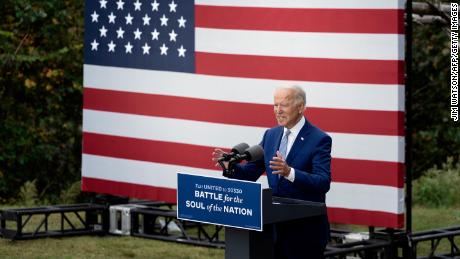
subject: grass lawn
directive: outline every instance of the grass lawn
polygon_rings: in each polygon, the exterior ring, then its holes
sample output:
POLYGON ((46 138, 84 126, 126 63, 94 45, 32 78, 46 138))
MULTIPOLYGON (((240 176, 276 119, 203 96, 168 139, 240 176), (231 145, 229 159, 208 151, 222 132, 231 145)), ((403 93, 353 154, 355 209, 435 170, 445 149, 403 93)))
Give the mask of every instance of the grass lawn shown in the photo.
MULTIPOLYGON (((50 238, 22 241, 12 241, 5 239, 0 239, 0 258, 109 258, 191 258, 224 258, 224 249, 207 248, 141 238, 112 236, 108 236, 103 237, 91 236, 56 238, 50 238)), ((460 208, 445 208, 437 209, 418 207, 413 208, 413 226, 414 232, 428 229, 460 225, 460 208)), ((425 254, 428 250, 428 244, 420 244, 418 255, 425 254)), ((443 241, 442 248, 447 252, 447 244, 443 241)), ((460 244, 460 238, 457 238, 457 244, 460 244)))
MULTIPOLYGON (((436 209, 419 207, 415 207, 413 210, 413 233, 417 232, 427 230, 439 228, 443 228, 460 225, 460 207, 454 208, 440 208, 436 209)), ((428 256, 430 249, 430 241, 420 242, 417 248, 417 256, 428 256)), ((448 240, 444 239, 440 243, 438 248, 436 251, 437 254, 442 253, 446 253, 450 252, 450 246, 448 240)), ((455 237, 455 243, 459 246, 460 244, 460 237, 455 237)))
POLYGON ((431 208, 415 207, 413 209, 413 232, 416 232, 436 228, 442 228, 452 226, 456 226, 460 225, 460 205, 456 208, 439 208, 435 209, 431 208))
POLYGON ((224 258, 224 250, 199 247, 168 242, 132 237, 106 236, 105 237, 89 236, 82 236, 80 237, 50 238, 22 241, 10 241, 4 239, 0 240, 0 257, 5 258, 181 258, 185 259, 202 258, 224 258))

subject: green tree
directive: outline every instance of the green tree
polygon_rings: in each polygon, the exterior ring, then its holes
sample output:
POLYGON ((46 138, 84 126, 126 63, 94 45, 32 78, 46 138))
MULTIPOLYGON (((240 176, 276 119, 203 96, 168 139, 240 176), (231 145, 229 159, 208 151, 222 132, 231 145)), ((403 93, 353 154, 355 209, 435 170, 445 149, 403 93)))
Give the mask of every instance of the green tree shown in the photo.
POLYGON ((27 181, 36 180, 39 198, 43 198, 46 193, 51 200, 58 195, 62 188, 80 179, 81 139, 83 29, 83 1, 57 0, 40 1, 4 0, 0 12, 0 134, 0 196, 4 201, 8 198, 17 197, 21 186, 27 181))
POLYGON ((440 167, 447 157, 453 157, 455 162, 459 159, 460 145, 460 132, 459 123, 455 123, 450 117, 450 32, 445 24, 440 23, 422 24, 414 23, 413 46, 413 94, 412 98, 413 102, 413 115, 412 119, 413 125, 413 169, 415 178, 419 177, 422 173, 435 165, 440 167))

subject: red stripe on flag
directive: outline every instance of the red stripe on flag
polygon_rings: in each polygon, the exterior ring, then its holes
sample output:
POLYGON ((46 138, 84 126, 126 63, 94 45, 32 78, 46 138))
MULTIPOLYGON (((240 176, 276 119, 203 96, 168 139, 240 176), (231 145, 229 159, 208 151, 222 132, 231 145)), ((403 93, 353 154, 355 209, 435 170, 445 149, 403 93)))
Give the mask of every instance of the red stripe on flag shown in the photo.
POLYGON ((378 226, 394 228, 404 228, 404 214, 395 214, 386 212, 372 211, 351 209, 339 208, 332 208, 328 207, 328 217, 330 222, 348 224, 352 224, 372 226, 378 226))
MULTIPOLYGON (((269 128, 276 124, 273 113, 273 105, 231 102, 150 94, 95 89, 84 87, 84 108, 95 110, 161 117, 182 119, 238 125, 265 127, 269 128)), ((307 108, 306 115, 310 121, 327 132, 337 132, 363 134, 390 135, 404 136, 404 112, 339 109, 315 108, 307 108)))
POLYGON ((380 9, 303 9, 279 8, 211 6, 197 5, 195 8, 195 27, 252 30, 279 31, 310 32, 360 33, 371 33, 404 34, 404 10, 380 9))
MULTIPOLYGON (((132 197, 140 199, 145 199, 163 201, 174 203, 176 203, 176 190, 173 189, 137 184, 99 179, 86 177, 82 177, 82 190, 88 192, 94 192, 122 196, 132 197)), ((402 228, 404 225, 404 214, 395 214, 383 212, 360 210, 337 208, 328 208, 328 215, 330 222, 349 224, 354 224, 374 226, 380 226, 398 228, 402 228)))
POLYGON ((217 169, 211 159, 214 148, 210 147, 186 144, 169 142, 148 140, 91 133, 83 132, 83 153, 88 154, 128 159, 160 163, 186 166, 210 169, 217 169))
MULTIPOLYGON (((159 141, 114 136, 83 132, 83 153, 87 154, 127 159, 151 162, 184 166, 214 170, 219 170, 211 160, 211 153, 215 147, 211 147, 159 141), (192 155, 181 156, 177 154, 194 154, 192 155)), ((331 168, 333 182, 340 182, 389 186, 402 188, 403 184, 403 165, 399 163, 342 159, 333 158, 331 168)))
POLYGON ((382 161, 356 160, 348 159, 333 158, 331 162, 331 170, 332 180, 335 182, 356 183, 360 183, 376 185, 383 185, 396 187, 400 188, 404 188, 404 176, 405 168, 403 163, 388 162, 382 161))
POLYGON ((86 177, 82 177, 82 191, 90 192, 94 192, 135 198, 142 199, 156 200, 160 201, 164 201, 172 203, 176 203, 176 190, 174 189, 164 188, 145 185, 136 184, 92 178, 86 177))
POLYGON ((327 82, 356 83, 383 84, 404 84, 404 61, 392 60, 363 60, 341 59, 309 58, 282 57, 223 54, 195 52, 196 66, 196 73, 210 75, 238 77, 270 79, 327 82))
POLYGON ((307 108, 305 113, 309 121, 311 122, 326 132, 333 132, 380 135, 404 136, 404 112, 396 111, 357 110, 347 109, 310 108, 307 108))
POLYGON ((89 109, 143 115, 202 121, 239 125, 269 127, 276 123, 273 114, 273 106, 269 105, 231 102, 192 98, 150 94, 126 92, 107 90, 102 90, 85 87, 84 92, 84 108, 89 109))

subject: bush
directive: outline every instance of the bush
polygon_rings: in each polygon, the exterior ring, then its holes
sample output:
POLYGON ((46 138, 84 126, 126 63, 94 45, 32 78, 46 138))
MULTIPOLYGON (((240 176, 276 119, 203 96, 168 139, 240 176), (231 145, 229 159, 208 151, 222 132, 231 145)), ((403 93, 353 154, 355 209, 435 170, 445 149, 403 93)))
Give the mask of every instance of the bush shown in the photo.
POLYGON ((66 189, 61 190, 60 199, 60 203, 65 204, 70 204, 75 203, 77 202, 79 197, 81 194, 81 181, 77 181, 72 184, 66 189))
POLYGON ((38 203, 38 197, 36 185, 36 179, 32 181, 26 181, 23 186, 21 186, 19 194, 19 203, 20 205, 29 206, 36 206, 38 203))
POLYGON ((418 179, 414 181, 413 190, 413 200, 415 204, 434 207, 453 206, 460 206, 460 162, 454 163, 453 158, 449 157, 446 163, 442 164, 442 168, 434 167, 428 170, 418 179))

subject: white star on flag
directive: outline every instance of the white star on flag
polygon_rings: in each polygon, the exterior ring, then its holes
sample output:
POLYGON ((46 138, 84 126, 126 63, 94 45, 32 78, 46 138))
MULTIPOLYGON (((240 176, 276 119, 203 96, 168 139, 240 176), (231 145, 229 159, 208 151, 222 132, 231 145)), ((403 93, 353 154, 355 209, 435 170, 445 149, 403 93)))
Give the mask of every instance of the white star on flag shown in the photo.
POLYGON ((138 1, 140 0, 138 0, 134 3, 135 9, 133 10, 139 10, 140 12, 141 9, 141 5, 143 4, 138 1))
POLYGON ((119 29, 115 32, 117 32, 117 38, 123 38, 124 32, 125 32, 120 26, 119 29))
POLYGON ((93 22, 98 22, 98 18, 99 16, 96 12, 95 10, 92 15, 91 13, 92 21, 93 22))
POLYGON ((101 26, 103 27, 99 30, 100 32, 100 37, 106 37, 107 35, 106 36, 107 30, 105 27, 106 26, 101 26))
POLYGON ((181 27, 185 28, 186 19, 183 18, 183 16, 181 16, 180 19, 177 20, 179 24, 179 29, 181 27))
POLYGON ((146 13, 145 16, 141 19, 143 19, 143 25, 150 25, 150 19, 151 19, 146 13))
POLYGON ((132 22, 133 18, 130 14, 129 12, 127 16, 125 16, 126 22, 126 24, 132 24, 132 22))
POLYGON ((167 55, 167 53, 168 47, 163 43, 164 44, 160 47, 161 55, 167 55))
POLYGON ((177 3, 176 5, 174 2, 174 0, 169 4, 170 10, 170 12, 176 12, 177 3))
POLYGON ((107 1, 105 0, 101 0, 100 2, 99 0, 100 6, 100 8, 106 8, 107 1))
POLYGON ((170 40, 171 41, 177 42, 176 41, 176 39, 177 35, 174 31, 173 29, 170 34, 169 32, 170 40))
POLYGON ((109 49, 108 52, 115 52, 116 43, 115 45, 112 40, 108 45, 109 49))
POLYGON ((113 13, 112 11, 108 17, 109 19, 109 23, 115 23, 115 19, 116 17, 113 13))
POLYGON ((182 44, 181 46, 178 50, 177 48, 178 52, 178 56, 181 57, 185 57, 185 55, 186 49, 182 47, 184 46, 182 44))
POLYGON ((140 29, 138 28, 137 27, 136 31, 133 32, 135 36, 134 35, 134 39, 139 39, 140 41, 141 37, 142 32, 138 30, 140 29))
POLYGON ((116 2, 117 6, 117 10, 121 9, 122 10, 123 10, 124 2, 122 0, 118 0, 120 1, 116 2))
POLYGON ((163 14, 164 15, 160 18, 161 24, 161 26, 168 26, 168 25, 167 23, 169 19, 163 14))
POLYGON ((156 0, 152 3, 151 2, 152 7, 152 11, 158 11, 159 3, 158 4, 156 0))
POLYGON ((91 41, 91 50, 96 50, 97 52, 99 43, 94 39, 92 43, 91 41))
POLYGON ((124 44, 125 48, 125 53, 132 53, 133 44, 132 46, 129 41, 125 46, 124 44))
POLYGON ((143 50, 143 54, 149 54, 149 51, 151 47, 146 43, 145 44, 142 48, 143 50))
POLYGON ((155 28, 153 32, 151 32, 152 38, 152 40, 156 40, 154 39, 158 40, 159 38, 158 37, 160 33, 158 32, 156 28, 155 28))

